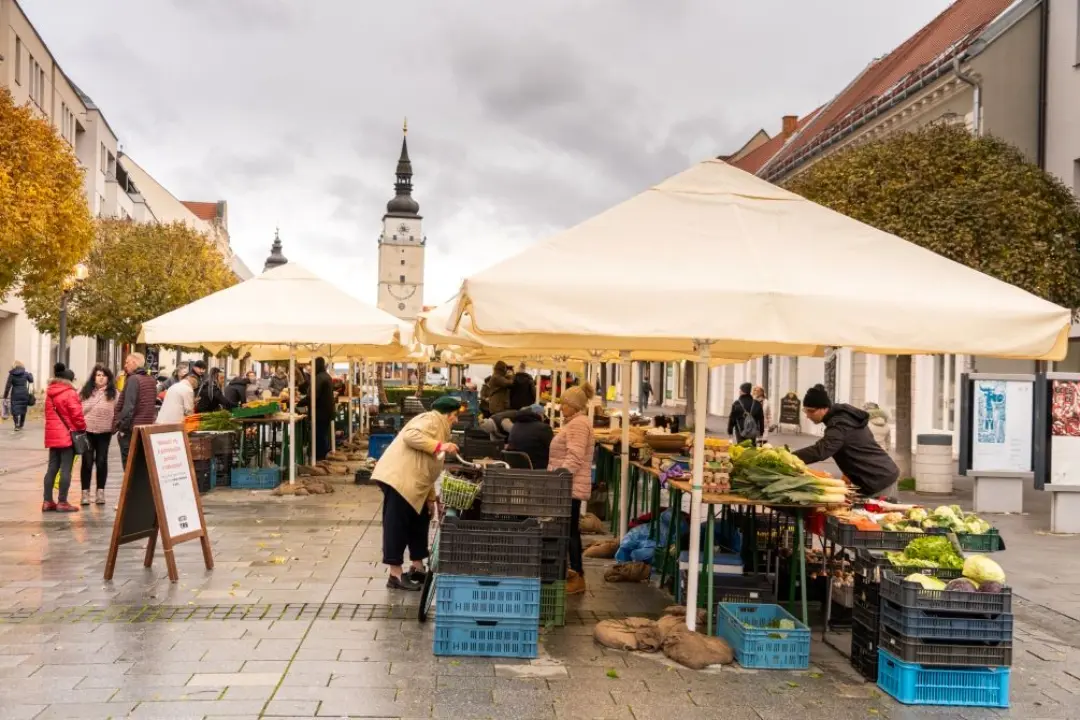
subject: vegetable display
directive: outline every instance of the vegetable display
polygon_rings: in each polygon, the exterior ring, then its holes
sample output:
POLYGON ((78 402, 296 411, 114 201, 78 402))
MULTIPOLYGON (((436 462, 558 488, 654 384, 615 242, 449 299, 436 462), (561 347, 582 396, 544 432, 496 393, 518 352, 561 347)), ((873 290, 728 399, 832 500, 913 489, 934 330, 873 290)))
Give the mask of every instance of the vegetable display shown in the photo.
POLYGON ((991 525, 974 513, 966 513, 957 505, 938 507, 930 511, 920 508, 914 508, 906 514, 895 512, 885 514, 881 519, 881 528, 887 531, 908 532, 923 532, 935 530, 941 530, 978 535, 986 534, 993 529, 991 525))
POLYGON ((738 445, 730 448, 732 492, 752 500, 758 500, 780 504, 842 504, 847 501, 849 489, 845 481, 810 472, 802 461, 785 448, 775 448, 766 444, 759 448, 738 445))
POLYGON ((241 429, 242 425, 233 418, 230 410, 219 410, 198 415, 198 430, 203 431, 236 431, 241 429))
POLYGON ((956 551, 949 539, 941 535, 933 536, 928 535, 911 541, 903 552, 886 552, 885 556, 894 567, 911 568, 925 568, 960 569, 964 567, 965 561, 956 551))

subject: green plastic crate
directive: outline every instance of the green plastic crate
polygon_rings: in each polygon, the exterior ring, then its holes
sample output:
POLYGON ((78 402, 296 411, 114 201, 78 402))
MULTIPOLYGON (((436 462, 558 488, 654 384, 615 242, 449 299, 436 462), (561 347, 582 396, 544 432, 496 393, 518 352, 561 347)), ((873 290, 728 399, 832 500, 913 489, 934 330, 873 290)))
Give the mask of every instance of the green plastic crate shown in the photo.
POLYGON ((957 537, 962 549, 968 552, 991 553, 1003 550, 1000 533, 997 529, 992 529, 986 533, 981 535, 959 533, 957 537))
POLYGON ((540 604, 540 613, 539 624, 543 626, 552 625, 558 627, 565 627, 566 603, 566 581, 557 581, 541 585, 540 604))
POLYGON ((231 415, 235 418, 243 418, 267 416, 277 414, 280 410, 280 405, 276 402, 272 402, 266 405, 257 407, 238 407, 231 410, 231 415))

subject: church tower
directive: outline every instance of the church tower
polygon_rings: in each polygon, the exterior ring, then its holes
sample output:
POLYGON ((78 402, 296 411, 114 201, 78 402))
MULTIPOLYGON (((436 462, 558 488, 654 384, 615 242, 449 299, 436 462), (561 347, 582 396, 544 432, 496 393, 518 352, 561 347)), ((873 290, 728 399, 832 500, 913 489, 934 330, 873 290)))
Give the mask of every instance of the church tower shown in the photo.
POLYGON ((379 271, 378 308, 406 320, 414 320, 423 308, 424 263, 426 239, 423 235, 418 203, 412 196, 412 168, 407 146, 407 125, 404 125, 401 151, 396 170, 395 197, 388 202, 379 243, 379 271))

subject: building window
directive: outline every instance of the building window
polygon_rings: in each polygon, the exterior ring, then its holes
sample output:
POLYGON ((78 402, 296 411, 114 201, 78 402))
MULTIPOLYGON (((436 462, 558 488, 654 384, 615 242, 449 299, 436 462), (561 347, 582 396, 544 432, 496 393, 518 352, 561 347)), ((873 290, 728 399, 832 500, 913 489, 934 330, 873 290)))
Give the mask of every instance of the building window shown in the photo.
POLYGON ((399 276, 400 280, 399 279, 400 283, 405 283, 405 275, 401 275, 399 276))
POLYGON ((1074 172, 1073 187, 1074 195, 1080 198, 1080 158, 1074 160, 1074 172))
POLYGON ((29 68, 28 87, 29 95, 32 101, 36 102, 36 89, 38 73, 37 72, 37 63, 30 54, 29 59, 29 68))
POLYGON ((15 49, 15 59, 14 61, 15 83, 22 85, 22 58, 23 54, 22 49, 22 43, 20 38, 16 36, 15 49))
POLYGON ((405 261, 403 258, 400 262, 403 267, 405 265, 405 261))
POLYGON ((105 145, 102 143, 100 147, 100 172, 105 173, 108 166, 108 152, 105 145))

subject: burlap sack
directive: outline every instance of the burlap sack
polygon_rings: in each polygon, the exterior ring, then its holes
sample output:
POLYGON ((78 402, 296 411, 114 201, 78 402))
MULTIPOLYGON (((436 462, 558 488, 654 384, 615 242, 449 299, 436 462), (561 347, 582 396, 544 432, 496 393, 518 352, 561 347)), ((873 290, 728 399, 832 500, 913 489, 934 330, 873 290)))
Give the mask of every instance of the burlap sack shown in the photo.
POLYGON ((584 550, 583 557, 607 559, 613 558, 618 550, 619 544, 618 540, 607 540, 594 543, 584 550))
POLYGON ((594 513, 587 513, 580 520, 579 527, 581 534, 599 534, 605 532, 604 524, 594 513))
POLYGON ((646 580, 650 577, 651 571, 651 566, 644 562, 618 563, 605 573, 605 580, 609 582, 641 582, 646 580))
POLYGON ((733 651, 723 639, 688 631, 683 624, 684 631, 673 631, 665 636, 662 645, 665 656, 678 663, 692 669, 699 670, 712 665, 730 665, 734 659, 733 651))
MULTIPOLYGON (((682 619, 684 623, 687 611, 686 607, 681 605, 672 605, 664 609, 663 614, 665 616, 670 616, 682 619)), ((707 619, 706 610, 700 607, 697 611, 698 623, 700 625, 705 623, 707 619)))
POLYGON ((647 652, 655 652, 660 649, 663 640, 655 622, 644 618, 632 618, 605 620, 597 624, 594 630, 594 639, 603 646, 621 650, 641 650, 647 652))

